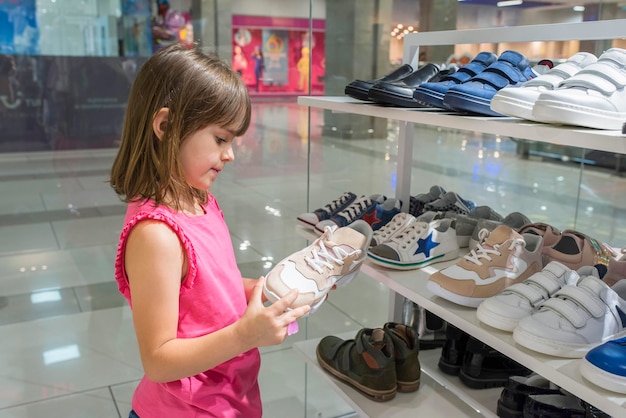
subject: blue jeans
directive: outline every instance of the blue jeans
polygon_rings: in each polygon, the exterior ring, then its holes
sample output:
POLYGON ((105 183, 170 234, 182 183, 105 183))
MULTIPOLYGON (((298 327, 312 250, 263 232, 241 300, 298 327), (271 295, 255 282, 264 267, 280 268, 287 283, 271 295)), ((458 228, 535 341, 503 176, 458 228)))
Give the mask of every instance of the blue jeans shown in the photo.
POLYGON ((131 410, 129 414, 129 418, 141 418, 133 411, 135 410, 131 410))

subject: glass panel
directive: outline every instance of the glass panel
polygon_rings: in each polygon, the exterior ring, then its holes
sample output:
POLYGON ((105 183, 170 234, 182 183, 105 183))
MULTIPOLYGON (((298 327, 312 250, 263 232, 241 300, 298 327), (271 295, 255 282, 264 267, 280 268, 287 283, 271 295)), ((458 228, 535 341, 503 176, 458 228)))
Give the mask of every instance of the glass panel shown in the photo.
MULTIPOLYGON (((626 18, 626 10, 619 2, 582 2, 575 9, 570 2, 530 2, 498 8, 496 1, 340 0, 214 0, 4 0, 0 2, 0 247, 0 327, 12 335, 0 357, 9 375, 11 398, 0 399, 0 407, 19 414, 37 417, 36 408, 78 411, 74 399, 86 393, 85 417, 92 412, 94 399, 104 399, 101 409, 115 415, 130 410, 132 392, 143 374, 136 344, 130 312, 111 275, 126 208, 106 183, 117 150, 128 93, 137 71, 149 56, 167 44, 197 42, 204 50, 218 54, 242 75, 254 103, 250 130, 235 142, 235 161, 223 172, 213 190, 230 228, 237 261, 244 277, 264 276, 282 258, 311 243, 311 235, 301 236, 294 230, 296 215, 322 207, 348 190, 361 195, 381 194, 396 198, 399 124, 393 120, 329 112, 296 105, 299 95, 345 96, 345 86, 353 80, 373 80, 400 66, 406 33, 626 18), (39 367, 47 354, 69 347, 79 348, 44 371, 39 367), (41 377, 22 384, 24 374, 41 377), (97 370, 86 379, 85 369, 97 370)), ((487 205, 504 216, 517 210, 535 221, 580 230, 618 249, 624 246, 622 155, 434 127, 417 126, 413 150, 411 195, 425 192, 436 183, 480 205, 487 205)), ((308 367, 291 347, 295 343, 331 335, 353 335, 363 327, 381 327, 389 318, 390 290, 362 273, 349 286, 333 291, 317 313, 300 322, 300 332, 278 346, 262 348, 261 387, 265 416, 347 416, 355 409, 328 385, 327 377, 308 367)), ((480 51, 519 50, 536 63, 545 58, 560 62, 580 50, 598 54, 610 47, 626 48, 626 40, 576 41, 444 46, 422 50, 421 62, 462 65, 480 51)))

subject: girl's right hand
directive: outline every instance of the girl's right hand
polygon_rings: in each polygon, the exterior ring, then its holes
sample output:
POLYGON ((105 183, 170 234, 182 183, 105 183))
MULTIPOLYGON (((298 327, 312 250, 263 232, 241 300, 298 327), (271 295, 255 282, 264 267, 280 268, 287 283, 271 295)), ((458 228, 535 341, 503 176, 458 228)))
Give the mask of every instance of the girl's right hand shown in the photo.
POLYGON ((298 291, 293 289, 285 296, 269 306, 264 306, 262 300, 263 286, 266 278, 261 277, 255 285, 248 304, 246 311, 243 316, 239 321, 239 329, 241 338, 246 339, 251 347, 259 347, 281 344, 286 339, 289 324, 295 321, 299 318, 307 314, 310 310, 310 306, 303 306, 292 309, 287 308, 294 303, 298 295, 298 291))

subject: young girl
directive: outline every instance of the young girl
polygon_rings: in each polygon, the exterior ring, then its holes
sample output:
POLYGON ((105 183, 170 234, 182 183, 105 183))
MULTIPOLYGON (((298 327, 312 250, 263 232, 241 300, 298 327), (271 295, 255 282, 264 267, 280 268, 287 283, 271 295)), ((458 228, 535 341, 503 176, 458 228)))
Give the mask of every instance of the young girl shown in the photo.
POLYGON ((119 289, 130 303, 141 358, 145 373, 133 396, 131 417, 260 417, 262 409, 257 380, 261 357, 256 347, 279 344, 286 338, 288 325, 309 311, 308 307, 286 310, 298 295, 294 291, 268 307, 262 303, 263 280, 243 279, 237 267, 229 233, 219 206, 209 190, 226 163, 234 161, 232 140, 246 132, 250 122, 251 106, 247 90, 240 77, 218 58, 205 55, 197 48, 185 49, 177 44, 162 49, 145 62, 138 73, 130 93, 120 148, 112 168, 110 183, 115 191, 128 205, 115 265, 115 273, 119 289))

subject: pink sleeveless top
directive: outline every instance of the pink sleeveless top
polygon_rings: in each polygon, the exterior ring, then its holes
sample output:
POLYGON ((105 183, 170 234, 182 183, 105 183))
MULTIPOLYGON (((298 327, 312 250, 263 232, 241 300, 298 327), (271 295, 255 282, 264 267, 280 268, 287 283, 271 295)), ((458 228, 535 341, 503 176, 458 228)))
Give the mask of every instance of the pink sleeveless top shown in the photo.
MULTIPOLYGON (((124 267, 124 254, 129 232, 140 220, 151 219, 166 223, 178 236, 185 249, 188 262, 188 273, 181 284, 177 338, 190 338, 211 333, 235 322, 242 316, 247 306, 241 274, 236 264, 230 235, 221 210, 213 196, 204 208, 205 216, 189 216, 161 206, 155 208, 153 200, 129 204, 122 231, 115 266, 115 275, 119 289, 132 306, 132 299, 124 267)), ((183 417, 261 417, 262 411, 258 381, 260 358, 258 349, 253 349, 200 374, 169 383, 154 383, 144 376, 135 391, 132 402, 133 410, 142 418, 183 417)))

